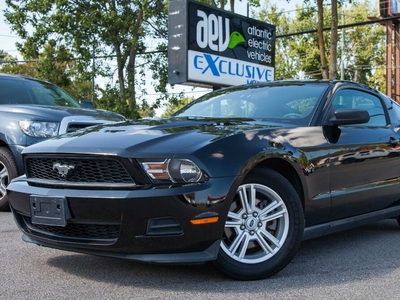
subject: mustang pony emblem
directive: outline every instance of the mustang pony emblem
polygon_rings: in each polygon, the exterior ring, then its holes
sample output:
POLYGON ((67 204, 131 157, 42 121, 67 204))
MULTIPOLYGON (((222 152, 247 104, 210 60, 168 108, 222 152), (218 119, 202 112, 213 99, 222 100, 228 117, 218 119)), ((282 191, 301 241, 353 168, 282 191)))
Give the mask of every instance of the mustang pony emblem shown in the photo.
POLYGON ((62 179, 63 178, 68 178, 72 173, 72 172, 75 168, 75 166, 73 165, 69 165, 58 163, 54 163, 53 166, 53 170, 56 170, 62 179))

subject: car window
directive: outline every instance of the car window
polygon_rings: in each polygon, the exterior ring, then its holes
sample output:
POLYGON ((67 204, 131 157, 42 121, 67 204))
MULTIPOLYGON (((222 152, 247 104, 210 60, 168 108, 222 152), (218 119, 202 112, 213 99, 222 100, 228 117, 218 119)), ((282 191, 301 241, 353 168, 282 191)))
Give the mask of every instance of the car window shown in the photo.
POLYGON ((400 108, 399 104, 394 101, 391 101, 392 108, 395 113, 396 117, 396 121, 399 122, 400 122, 400 108))
POLYGON ((370 119, 368 123, 353 125, 351 126, 386 126, 387 124, 385 113, 381 100, 376 96, 362 91, 350 89, 342 89, 336 93, 333 99, 333 106, 335 110, 348 108, 351 109, 362 109, 367 111, 370 117, 370 119))
POLYGON ((28 79, 3 79, 0 82, 0 104, 22 104, 35 105, 58 106, 81 107, 78 102, 62 89, 52 84, 44 82, 28 79))
POLYGON ((202 105, 198 110, 196 115, 200 116, 215 117, 249 117, 255 109, 255 105, 253 101, 240 99, 222 99, 219 101, 215 101, 206 105, 202 105))
POLYGON ((17 81, 13 80, 0 80, 0 104, 33 104, 33 100, 27 89, 23 88, 17 81))
POLYGON ((299 124, 307 124, 309 121, 318 101, 322 96, 328 85, 321 84, 309 85, 292 84, 294 85, 287 84, 285 85, 275 85, 262 87, 256 86, 236 87, 213 92, 202 97, 175 113, 174 116, 219 117, 255 118, 268 119, 279 122, 291 122, 299 124))

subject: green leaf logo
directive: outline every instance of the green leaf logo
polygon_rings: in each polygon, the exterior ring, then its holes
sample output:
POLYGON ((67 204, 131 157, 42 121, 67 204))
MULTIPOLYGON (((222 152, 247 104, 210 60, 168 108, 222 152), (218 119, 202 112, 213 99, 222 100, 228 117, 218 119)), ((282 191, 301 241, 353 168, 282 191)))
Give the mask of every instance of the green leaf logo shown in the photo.
POLYGON ((230 35, 230 39, 229 43, 228 48, 231 49, 235 48, 239 43, 245 42, 245 39, 239 32, 235 31, 230 35))

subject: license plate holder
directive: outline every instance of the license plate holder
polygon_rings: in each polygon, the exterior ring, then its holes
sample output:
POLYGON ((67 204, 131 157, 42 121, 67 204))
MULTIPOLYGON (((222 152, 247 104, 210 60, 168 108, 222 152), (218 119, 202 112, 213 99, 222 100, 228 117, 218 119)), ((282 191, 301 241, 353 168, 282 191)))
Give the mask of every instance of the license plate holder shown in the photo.
POLYGON ((67 225, 67 221, 70 217, 70 215, 67 203, 67 199, 64 197, 40 196, 34 195, 30 195, 31 222, 34 224, 41 225, 45 225, 65 227, 67 225))

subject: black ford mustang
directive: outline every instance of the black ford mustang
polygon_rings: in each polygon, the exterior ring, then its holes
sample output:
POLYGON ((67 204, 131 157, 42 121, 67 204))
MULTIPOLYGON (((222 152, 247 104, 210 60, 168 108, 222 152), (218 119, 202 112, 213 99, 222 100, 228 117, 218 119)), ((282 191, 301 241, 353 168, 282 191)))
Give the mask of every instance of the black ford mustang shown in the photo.
POLYGON ((214 261, 217 268, 230 277, 243 280, 260 279, 273 275, 289 263, 303 240, 372 222, 400 216, 400 134, 400 106, 391 99, 375 90, 356 83, 341 81, 285 81, 234 87, 215 91, 200 98, 167 119, 147 120, 95 126, 28 147, 23 153, 26 175, 13 180, 8 187, 11 208, 25 240, 39 245, 66 250, 148 262, 183 263, 214 261))

